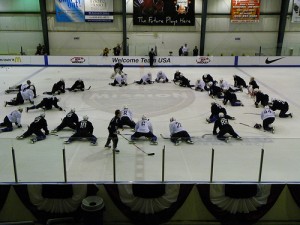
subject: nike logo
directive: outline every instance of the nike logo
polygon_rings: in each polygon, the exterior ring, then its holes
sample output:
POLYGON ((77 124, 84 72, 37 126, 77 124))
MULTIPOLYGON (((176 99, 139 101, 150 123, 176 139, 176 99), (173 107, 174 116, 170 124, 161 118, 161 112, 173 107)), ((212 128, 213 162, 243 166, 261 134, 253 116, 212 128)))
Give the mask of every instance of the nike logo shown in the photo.
POLYGON ((282 58, 273 59, 275 60, 269 60, 268 57, 265 61, 266 64, 270 64, 284 58, 285 57, 280 57, 282 58))

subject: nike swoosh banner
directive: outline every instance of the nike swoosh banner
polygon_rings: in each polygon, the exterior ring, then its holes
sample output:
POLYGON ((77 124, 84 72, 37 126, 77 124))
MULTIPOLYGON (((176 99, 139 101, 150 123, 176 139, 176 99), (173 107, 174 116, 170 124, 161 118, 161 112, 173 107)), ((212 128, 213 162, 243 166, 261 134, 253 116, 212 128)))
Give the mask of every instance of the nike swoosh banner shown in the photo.
POLYGON ((298 23, 300 22, 300 0, 294 0, 293 3, 292 18, 291 22, 298 23))
POLYGON ((231 22, 234 23, 254 23, 259 22, 260 10, 260 0, 232 0, 231 3, 231 22))

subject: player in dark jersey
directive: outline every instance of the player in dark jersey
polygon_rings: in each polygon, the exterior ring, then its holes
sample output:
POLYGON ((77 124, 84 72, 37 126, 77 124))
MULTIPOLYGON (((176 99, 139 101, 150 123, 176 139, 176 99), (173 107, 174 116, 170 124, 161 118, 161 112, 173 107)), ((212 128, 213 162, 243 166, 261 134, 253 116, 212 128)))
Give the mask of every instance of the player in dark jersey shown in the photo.
POLYGON ((242 140, 242 139, 234 130, 230 124, 229 123, 227 118, 226 120, 224 113, 220 112, 218 116, 219 118, 215 121, 213 129, 213 135, 217 135, 217 137, 218 139, 226 142, 228 141, 228 137, 227 137, 223 135, 228 134, 230 135, 238 140, 242 140), (219 132, 217 132, 217 129, 219 129, 219 132))
POLYGON ((60 124, 55 129, 50 132, 53 134, 54 134, 60 131, 66 127, 68 127, 74 130, 76 130, 79 119, 76 113, 75 112, 75 108, 71 109, 69 113, 65 116, 60 124))
POLYGON ((16 138, 19 139, 23 139, 28 137, 35 133, 36 137, 31 139, 31 143, 36 143, 34 142, 40 141, 46 139, 46 135, 50 134, 47 126, 47 122, 45 118, 45 113, 43 113, 39 115, 41 116, 36 117, 33 122, 29 126, 27 131, 21 135, 16 138), (42 133, 42 128, 45 131, 43 132, 42 133))
POLYGON ((120 151, 121 150, 117 149, 118 140, 118 136, 117 136, 119 132, 118 129, 120 126, 121 111, 120 110, 116 110, 115 113, 115 115, 111 120, 109 124, 108 129, 109 134, 105 145, 106 148, 111 148, 110 143, 112 140, 113 144, 113 150, 115 153, 119 153, 120 151))

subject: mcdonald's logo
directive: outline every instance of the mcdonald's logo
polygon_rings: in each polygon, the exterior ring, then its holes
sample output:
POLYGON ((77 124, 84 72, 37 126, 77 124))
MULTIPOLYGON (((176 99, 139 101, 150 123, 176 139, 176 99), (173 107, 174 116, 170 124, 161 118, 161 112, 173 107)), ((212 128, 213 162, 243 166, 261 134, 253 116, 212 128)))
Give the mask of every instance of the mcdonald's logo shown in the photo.
POLYGON ((15 61, 14 59, 15 63, 18 63, 22 61, 21 58, 22 57, 15 57, 15 61))

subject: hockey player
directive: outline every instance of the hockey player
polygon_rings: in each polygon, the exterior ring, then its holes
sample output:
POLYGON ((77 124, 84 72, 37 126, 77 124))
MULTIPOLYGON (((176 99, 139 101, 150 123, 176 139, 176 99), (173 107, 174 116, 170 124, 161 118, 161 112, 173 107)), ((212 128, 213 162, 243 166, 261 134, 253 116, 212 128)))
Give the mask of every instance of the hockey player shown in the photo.
POLYGON ((45 118, 45 113, 42 113, 42 114, 34 119, 34 120, 30 125, 27 131, 20 136, 17 137, 18 140, 23 139, 28 137, 35 133, 36 137, 31 139, 31 143, 36 143, 34 142, 40 141, 46 139, 46 135, 50 134, 47 126, 47 122, 45 118), (44 133, 40 130, 44 129, 44 133))
POLYGON ((269 100, 269 96, 266 94, 265 94, 258 89, 254 89, 254 91, 253 92, 256 97, 255 105, 257 109, 259 107, 259 103, 261 103, 261 105, 265 107, 266 106, 268 105, 269 100))
POLYGON ((57 104, 60 100, 56 97, 45 97, 47 98, 43 98, 43 99, 39 104, 31 106, 32 107, 26 107, 26 112, 27 112, 32 109, 36 109, 41 108, 44 110, 51 110, 53 106, 61 111, 63 110, 62 107, 58 106, 58 104, 57 104))
POLYGON ((228 90, 224 89, 224 95, 223 104, 226 105, 228 101, 230 102, 232 106, 244 106, 240 100, 238 100, 236 94, 228 89, 226 89, 228 90))
POLYGON ((80 140, 83 138, 85 138, 89 140, 92 145, 97 145, 97 139, 93 134, 94 127, 90 121, 88 121, 88 116, 84 115, 86 116, 83 116, 83 120, 82 120, 78 123, 76 128, 76 132, 63 143, 68 144, 75 140, 80 140))
POLYGON ((5 108, 8 105, 12 105, 14 106, 24 104, 24 101, 29 100, 31 104, 34 104, 33 97, 34 99, 34 94, 32 90, 33 89, 31 86, 30 88, 25 90, 18 93, 16 98, 10 101, 11 102, 6 101, 5 104, 5 108))
POLYGON ((209 123, 215 122, 219 117, 219 113, 223 113, 226 119, 236 120, 235 119, 235 117, 232 117, 228 115, 226 109, 219 104, 215 102, 212 102, 211 105, 211 113, 210 117, 205 120, 209 123))
POLYGON ((135 81, 135 83, 140 84, 144 84, 144 85, 148 84, 152 84, 153 83, 152 79, 152 75, 150 72, 145 75, 141 77, 143 78, 140 79, 140 81, 135 81))
POLYGON ((230 135, 238 140, 242 140, 242 139, 234 130, 230 124, 229 123, 227 118, 226 120, 224 113, 220 112, 218 116, 219 118, 215 121, 213 129, 213 135, 217 135, 217 137, 218 139, 226 142, 228 141, 228 137, 223 136, 226 134, 230 134, 230 135), (217 132, 217 129, 219 129, 219 132, 217 132))
POLYGON ((5 117, 3 122, 1 124, 0 122, 0 127, 6 127, 1 129, 0 128, 0 132, 9 132, 13 130, 13 123, 15 123, 15 124, 18 128, 22 128, 21 122, 21 118, 23 110, 23 108, 19 107, 18 109, 13 111, 5 117))
POLYGON ((136 124, 133 120, 133 115, 132 111, 128 108, 129 107, 125 105, 121 111, 120 127, 123 128, 123 126, 128 126, 132 129, 134 129, 136 124))
POLYGON ((209 74, 205 74, 202 76, 202 80, 206 83, 204 84, 208 84, 210 82, 214 82, 214 81, 213 77, 209 74))
POLYGON ((178 69, 174 74, 173 82, 178 82, 180 79, 180 75, 181 73, 178 69))
POLYGON ((256 82, 254 77, 251 77, 249 83, 248 90, 248 94, 252 97, 254 97, 254 93, 252 92, 256 89, 259 89, 259 87, 257 83, 258 82, 256 82))
POLYGON ((273 98, 269 104, 270 109, 274 110, 272 111, 280 110, 279 117, 282 118, 291 117, 292 119, 292 113, 287 113, 288 109, 289 111, 289 106, 288 102, 281 100, 273 98))
POLYGON ((157 74, 157 76, 155 80, 158 84, 160 81, 161 79, 163 83, 165 83, 169 81, 165 73, 161 71, 160 70, 157 74))
POLYGON ((113 83, 108 83, 113 86, 117 86, 122 87, 123 85, 127 86, 127 75, 125 74, 118 75, 120 74, 116 75, 113 83))
POLYGON ((169 127, 171 139, 170 140, 177 146, 183 141, 184 141, 189 144, 193 144, 194 142, 192 141, 190 136, 186 130, 182 127, 181 123, 177 122, 174 117, 170 118, 170 122, 169 127))
POLYGON ((120 127, 120 123, 121 111, 119 110, 115 110, 115 115, 111 120, 109 124, 108 129, 109 134, 105 145, 105 148, 111 148, 110 143, 112 140, 113 144, 113 150, 115 153, 119 153, 120 151, 121 150, 117 149, 118 139, 118 135, 119 133, 118 128, 120 127))
POLYGON ((270 127, 270 123, 271 125, 275 120, 275 113, 271 108, 270 110, 269 106, 265 106, 263 111, 261 113, 261 118, 263 122, 263 127, 265 131, 268 131, 274 133, 274 127, 270 127))
POLYGON ((73 92, 82 91, 86 90, 85 89, 85 86, 83 80, 81 79, 77 79, 79 80, 76 80, 74 84, 73 84, 71 88, 67 88, 65 89, 73 92))
POLYGON ((60 79, 58 82, 53 85, 52 90, 51 92, 46 92, 42 93, 44 94, 57 95, 55 94, 60 95, 61 93, 65 93, 65 84, 64 79, 60 79))
POLYGON ((203 80, 199 79, 195 82, 195 91, 201 91, 202 92, 205 88, 205 82, 203 80))
POLYGON ((224 98, 224 95, 221 88, 215 83, 211 82, 209 82, 208 85, 209 89, 208 92, 209 96, 213 98, 217 97, 218 98, 224 98))
POLYGON ((16 85, 11 87, 9 87, 9 89, 5 91, 6 94, 13 93, 17 93, 25 90, 30 88, 31 86, 32 88, 32 90, 34 94, 34 98, 36 98, 36 89, 34 85, 35 84, 32 84, 30 80, 27 80, 25 84, 16 85))
POLYGON ((54 134, 60 131, 66 127, 68 127, 74 130, 76 130, 79 119, 76 113, 75 112, 75 108, 71 109, 69 113, 65 116, 60 124, 55 129, 50 132, 53 134, 54 134))
POLYGON ((193 87, 190 85, 190 80, 187 79, 184 75, 178 71, 174 74, 174 78, 173 81, 175 84, 179 83, 179 86, 186 87, 191 87, 189 88, 193 87), (179 74, 177 73, 179 72, 179 74))
POLYGON ((137 122, 135 128, 135 132, 131 137, 131 141, 133 141, 133 142, 140 137, 146 137, 150 139, 151 139, 151 144, 157 144, 157 138, 153 133, 153 128, 151 122, 147 119, 145 115, 143 115, 141 120, 137 122))
POLYGON ((221 78, 219 82, 219 84, 221 88, 223 91, 226 90, 230 90, 230 92, 244 91, 243 90, 241 86, 241 88, 237 88, 233 87, 226 81, 222 78, 221 78))
POLYGON ((124 67, 122 63, 118 62, 114 65, 114 71, 111 76, 111 79, 114 79, 117 74, 120 74, 120 76, 123 72, 123 67, 124 67))
POLYGON ((246 84, 245 80, 239 76, 237 75, 233 75, 234 81, 234 87, 241 88, 243 87, 246 88, 248 87, 246 84))

